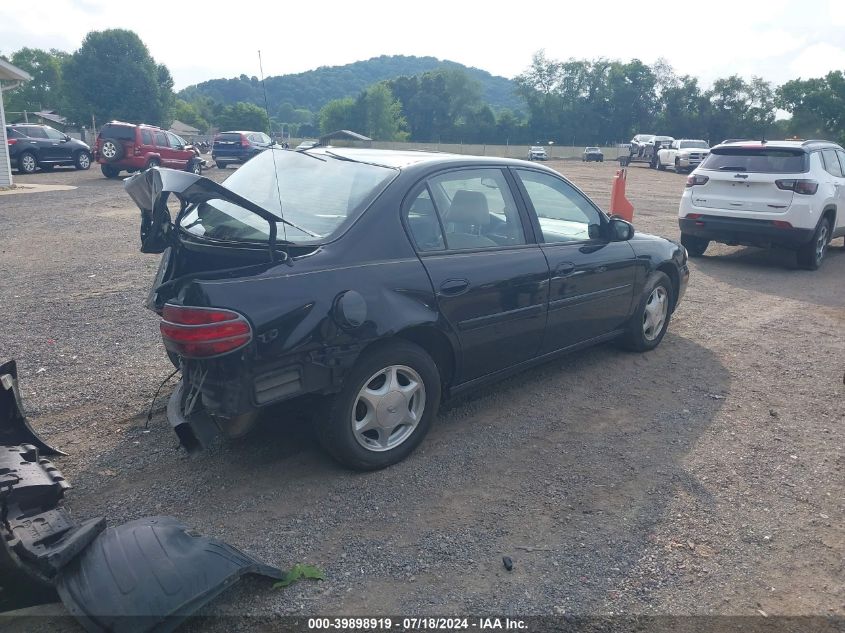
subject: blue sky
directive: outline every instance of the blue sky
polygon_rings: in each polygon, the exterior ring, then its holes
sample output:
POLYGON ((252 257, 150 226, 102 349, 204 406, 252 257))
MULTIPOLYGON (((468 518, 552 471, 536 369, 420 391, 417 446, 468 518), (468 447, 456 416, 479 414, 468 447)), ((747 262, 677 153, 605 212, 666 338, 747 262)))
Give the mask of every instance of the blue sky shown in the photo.
POLYGON ((536 0, 532 2, 503 4, 473 0, 429 0, 424 3, 370 0, 299 3, 234 0, 181 3, 152 0, 129 5, 111 0, 52 0, 48 2, 0 7, 0 52, 7 54, 23 46, 75 50, 88 31, 116 27, 135 29, 157 59, 169 66, 178 89, 206 79, 258 74, 257 49, 261 48, 266 76, 299 72, 327 65, 340 65, 384 54, 429 55, 477 67, 511 78, 529 66, 532 54, 542 48, 551 59, 602 57, 627 60, 635 56, 650 64, 662 56, 680 73, 698 77, 704 86, 724 75, 760 76, 777 84, 792 78, 820 76, 833 69, 845 70, 845 0, 767 0, 685 2, 656 0, 580 2, 536 0))

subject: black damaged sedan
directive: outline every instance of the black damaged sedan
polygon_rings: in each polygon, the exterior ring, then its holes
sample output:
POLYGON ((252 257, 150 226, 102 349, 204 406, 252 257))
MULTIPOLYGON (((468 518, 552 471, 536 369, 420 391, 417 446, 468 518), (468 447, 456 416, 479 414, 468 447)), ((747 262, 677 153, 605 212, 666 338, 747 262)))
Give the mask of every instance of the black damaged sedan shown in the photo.
POLYGON ((272 148, 243 166, 221 185, 187 172, 155 168, 126 180, 125 187, 142 211, 142 251, 164 254, 148 303, 161 317, 161 334, 170 356, 183 375, 168 405, 168 418, 186 449, 198 449, 221 434, 232 438, 248 431, 261 408, 307 394, 324 396, 317 420, 322 445, 341 463, 356 469, 379 469, 403 459, 423 440, 442 400, 561 354, 614 339, 630 350, 647 351, 660 344, 689 276, 685 248, 669 240, 635 232, 631 224, 606 215, 587 196, 553 170, 526 161, 417 152, 316 148, 300 152, 272 148))

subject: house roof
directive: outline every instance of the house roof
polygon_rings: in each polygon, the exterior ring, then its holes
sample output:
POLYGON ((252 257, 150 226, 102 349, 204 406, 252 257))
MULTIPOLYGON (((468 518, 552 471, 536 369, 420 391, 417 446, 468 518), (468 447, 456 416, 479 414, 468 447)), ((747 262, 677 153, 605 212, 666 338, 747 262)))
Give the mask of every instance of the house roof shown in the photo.
POLYGON ((51 121, 60 125, 65 125, 67 121, 66 117, 62 116, 51 110, 45 111, 35 112, 34 116, 42 118, 46 120, 51 121))
POLYGON ((347 138, 351 140, 366 141, 371 141, 372 139, 361 134, 348 130, 342 129, 344 130, 339 130, 326 134, 322 135, 319 137, 321 141, 336 138, 347 138))
POLYGON ((200 134, 200 130, 194 127, 182 122, 178 120, 174 120, 171 125, 169 131, 174 133, 179 134, 195 135, 200 134))
POLYGON ((8 62, 0 58, 0 80, 11 81, 27 81, 33 78, 26 72, 20 69, 8 62))

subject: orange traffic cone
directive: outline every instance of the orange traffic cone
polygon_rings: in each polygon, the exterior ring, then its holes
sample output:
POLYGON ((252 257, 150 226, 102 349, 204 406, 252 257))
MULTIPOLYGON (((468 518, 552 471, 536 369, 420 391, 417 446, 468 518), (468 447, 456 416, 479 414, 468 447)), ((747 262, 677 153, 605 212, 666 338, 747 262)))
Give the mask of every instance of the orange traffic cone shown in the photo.
POLYGON ((611 215, 616 215, 629 222, 632 222, 633 218, 634 207, 626 197, 625 191, 626 183, 626 169, 621 169, 616 172, 613 182, 610 205, 610 211, 611 215))

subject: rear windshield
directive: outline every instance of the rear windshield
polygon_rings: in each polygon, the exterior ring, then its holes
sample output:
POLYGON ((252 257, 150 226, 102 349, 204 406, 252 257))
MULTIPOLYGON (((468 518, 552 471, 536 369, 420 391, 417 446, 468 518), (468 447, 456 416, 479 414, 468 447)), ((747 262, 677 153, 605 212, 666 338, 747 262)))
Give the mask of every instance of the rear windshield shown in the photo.
POLYGON ((712 150, 703 163, 701 168, 717 171, 751 172, 758 173, 800 173, 808 171, 809 166, 808 155, 802 150, 783 148, 747 147, 724 147, 712 150))
POLYGON ((112 138, 122 140, 135 140, 135 127, 116 125, 105 125, 100 132, 100 136, 103 138, 112 138))
POLYGON ((241 133, 223 133, 218 135, 215 139, 215 141, 241 141, 241 133))
MULTIPOLYGON (((254 202, 275 215, 295 224, 303 230, 279 222, 277 228, 278 239, 298 243, 318 243, 332 239, 353 223, 398 173, 396 169, 335 158, 328 155, 314 155, 297 152, 269 149, 251 160, 226 180, 225 187, 254 202)), ((225 200, 213 199, 199 205, 187 213, 181 223, 181 228, 195 235, 213 239, 237 241, 268 241, 270 224, 259 216, 225 200)))

